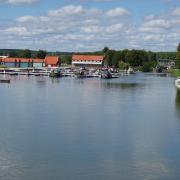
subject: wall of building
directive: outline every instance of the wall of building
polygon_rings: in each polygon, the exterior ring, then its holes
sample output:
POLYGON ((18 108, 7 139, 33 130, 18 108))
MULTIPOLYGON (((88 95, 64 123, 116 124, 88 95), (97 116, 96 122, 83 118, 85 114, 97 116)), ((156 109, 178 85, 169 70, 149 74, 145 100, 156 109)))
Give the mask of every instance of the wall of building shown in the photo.
POLYGON ((29 67, 29 63, 23 62, 20 63, 20 68, 28 68, 29 67))
POLYGON ((33 67, 39 69, 37 68, 42 68, 44 66, 43 63, 33 63, 33 67))
POLYGON ((6 62, 2 64, 5 66, 8 67, 15 67, 15 63, 13 62, 6 62))

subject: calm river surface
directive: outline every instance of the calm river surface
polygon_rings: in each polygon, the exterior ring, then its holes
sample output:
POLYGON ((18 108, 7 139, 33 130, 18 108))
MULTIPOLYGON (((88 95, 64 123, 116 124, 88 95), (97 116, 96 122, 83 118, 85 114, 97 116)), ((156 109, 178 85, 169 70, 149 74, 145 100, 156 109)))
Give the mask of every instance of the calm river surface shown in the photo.
POLYGON ((47 77, 29 77, 23 76, 11 77, 11 84, 0 84, 0 98, 1 102, 0 109, 0 180, 122 180, 130 179, 147 180, 155 179, 170 180, 180 179, 180 93, 178 94, 174 86, 174 79, 169 77, 162 77, 139 74, 129 76, 123 76, 118 79, 107 80, 95 79, 81 79, 71 78, 51 79, 47 77))

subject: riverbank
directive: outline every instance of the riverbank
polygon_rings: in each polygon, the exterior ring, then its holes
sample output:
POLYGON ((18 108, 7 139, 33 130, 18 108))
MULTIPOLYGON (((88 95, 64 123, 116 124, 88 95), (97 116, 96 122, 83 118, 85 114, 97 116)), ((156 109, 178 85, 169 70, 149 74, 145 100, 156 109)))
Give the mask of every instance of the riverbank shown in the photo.
POLYGON ((180 77, 180 69, 172 69, 172 71, 171 69, 169 73, 173 76, 176 77, 180 77))

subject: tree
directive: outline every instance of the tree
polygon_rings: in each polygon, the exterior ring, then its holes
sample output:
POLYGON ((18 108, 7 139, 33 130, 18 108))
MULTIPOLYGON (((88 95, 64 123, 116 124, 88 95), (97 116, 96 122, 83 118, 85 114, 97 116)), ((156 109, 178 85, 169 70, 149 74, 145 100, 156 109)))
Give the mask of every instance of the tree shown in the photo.
POLYGON ((64 64, 71 64, 72 60, 71 56, 61 56, 61 63, 64 64))
POLYGON ((107 55, 105 57, 105 61, 108 66, 112 66, 113 65, 112 61, 113 57, 116 52, 115 50, 108 50, 107 55))
POLYGON ((149 72, 153 71, 153 66, 152 62, 148 62, 144 63, 144 64, 142 68, 142 71, 145 72, 149 72))
POLYGON ((109 48, 108 47, 104 47, 102 51, 105 55, 109 50, 109 48))
POLYGON ((176 57, 176 68, 180 69, 180 51, 178 51, 176 57))
POLYGON ((36 57, 40 59, 44 59, 46 57, 47 53, 47 52, 43 50, 39 50, 38 52, 37 50, 36 57))
POLYGON ((9 57, 14 57, 12 58, 17 57, 18 57, 18 53, 14 51, 13 51, 9 53, 9 57))
POLYGON ((180 69, 180 43, 179 43, 177 48, 176 59, 176 68, 180 69))
POLYGON ((23 58, 31 58, 31 51, 28 49, 24 49, 26 50, 20 50, 18 53, 18 57, 23 58))
POLYGON ((119 69, 122 70, 128 70, 129 66, 129 64, 122 61, 120 61, 118 65, 119 69))
POLYGON ((178 53, 180 50, 180 44, 179 42, 177 49, 178 53))
POLYGON ((121 60, 121 52, 115 52, 113 57, 112 58, 112 65, 116 67, 117 68, 119 64, 119 63, 121 60))

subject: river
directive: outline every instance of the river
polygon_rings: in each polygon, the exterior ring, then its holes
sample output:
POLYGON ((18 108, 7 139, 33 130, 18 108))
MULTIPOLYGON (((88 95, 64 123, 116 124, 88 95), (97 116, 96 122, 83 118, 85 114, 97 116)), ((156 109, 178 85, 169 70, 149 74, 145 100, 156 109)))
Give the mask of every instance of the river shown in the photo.
POLYGON ((110 180, 142 179, 151 180, 157 179, 168 180, 180 179, 180 95, 174 86, 174 79, 170 77, 165 77, 146 75, 140 73, 128 76, 123 76, 117 79, 103 80, 97 78, 87 79, 66 78, 54 79, 47 77, 37 77, 17 76, 11 77, 11 84, 0 84, 0 98, 1 102, 0 111, 0 179, 3 180, 110 180))

